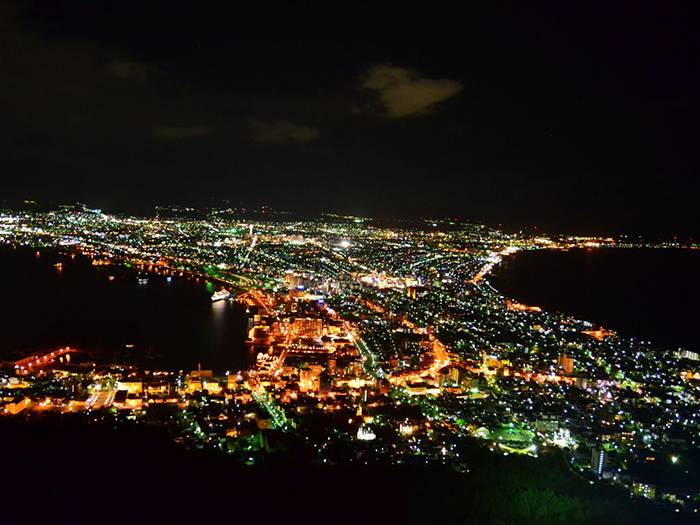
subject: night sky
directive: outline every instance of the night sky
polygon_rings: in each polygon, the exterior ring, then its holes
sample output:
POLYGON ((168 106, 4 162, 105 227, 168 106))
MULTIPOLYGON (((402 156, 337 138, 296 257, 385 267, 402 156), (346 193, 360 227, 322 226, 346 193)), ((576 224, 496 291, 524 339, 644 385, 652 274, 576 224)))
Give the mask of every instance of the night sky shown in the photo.
POLYGON ((300 2, 220 2, 94 1, 0 1, 0 198, 83 203, 114 211, 171 203, 197 205, 230 204, 261 205, 305 213, 328 212, 385 217, 459 217, 513 230, 536 226, 548 232, 658 234, 700 237, 698 136, 700 81, 699 3, 663 2, 456 2, 449 5, 400 3, 381 8, 372 3, 300 2))

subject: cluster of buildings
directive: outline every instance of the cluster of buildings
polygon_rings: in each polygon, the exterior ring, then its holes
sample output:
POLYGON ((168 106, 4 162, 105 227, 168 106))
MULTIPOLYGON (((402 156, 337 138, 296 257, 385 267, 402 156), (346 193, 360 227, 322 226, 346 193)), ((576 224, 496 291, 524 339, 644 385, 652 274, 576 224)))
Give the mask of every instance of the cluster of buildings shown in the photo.
POLYGON ((47 213, 9 212, 0 215, 0 242, 87 256, 102 264, 135 264, 144 271, 201 276, 230 291, 249 308, 247 343, 255 359, 245 371, 198 371, 140 371, 117 364, 94 364, 78 354, 69 362, 48 358, 22 370, 10 363, 0 381, 0 411, 10 416, 31 410, 110 413, 109 417, 152 421, 169 428, 176 439, 193 447, 225 450, 250 464, 291 451, 319 463, 373 462, 450 465, 464 469, 463 444, 477 440, 500 454, 564 454, 571 469, 594 482, 624 484, 634 496, 660 500, 689 509, 697 508, 693 474, 685 462, 700 448, 700 362, 695 351, 669 352, 567 316, 509 300, 489 283, 490 271, 504 258, 520 250, 616 246, 614 239, 528 237, 508 234, 479 225, 432 220, 386 228, 364 218, 335 216, 313 221, 245 220, 220 210, 203 218, 138 218, 109 215, 96 210, 69 208, 47 213), (669 470, 685 482, 673 487, 664 479, 669 470))

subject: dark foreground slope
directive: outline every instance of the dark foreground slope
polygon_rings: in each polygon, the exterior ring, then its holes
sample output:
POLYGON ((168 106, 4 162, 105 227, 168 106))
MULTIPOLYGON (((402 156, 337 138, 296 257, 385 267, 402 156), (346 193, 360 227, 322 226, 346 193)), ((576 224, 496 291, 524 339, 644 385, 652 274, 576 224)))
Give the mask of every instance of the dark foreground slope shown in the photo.
POLYGON ((518 523, 666 523, 671 516, 662 514, 649 505, 632 501, 623 493, 607 487, 595 487, 570 476, 554 456, 550 459, 506 458, 475 448, 467 460, 469 473, 461 474, 440 468, 354 467, 313 467, 294 464, 293 457, 283 465, 263 467, 241 467, 225 455, 189 452, 156 432, 141 428, 115 428, 51 418, 32 420, 0 418, 0 450, 2 454, 0 490, 3 521, 9 523, 181 523, 199 521, 222 523, 409 523, 518 523))

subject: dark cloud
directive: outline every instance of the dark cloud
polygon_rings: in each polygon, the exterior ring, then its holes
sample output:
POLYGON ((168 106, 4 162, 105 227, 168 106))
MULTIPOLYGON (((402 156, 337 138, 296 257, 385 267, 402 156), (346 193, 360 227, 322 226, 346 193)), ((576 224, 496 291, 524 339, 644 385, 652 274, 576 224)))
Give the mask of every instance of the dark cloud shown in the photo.
POLYGON ((201 125, 196 125, 194 126, 154 126, 154 133, 156 137, 163 138, 170 138, 175 139, 197 137, 201 137, 210 134, 212 130, 210 127, 201 125))
POLYGON ((258 142, 275 143, 303 143, 317 139, 319 135, 318 129, 284 120, 273 123, 268 123, 255 118, 250 118, 249 121, 251 128, 253 139, 258 142))
POLYGON ((416 114, 422 114, 431 112, 437 104, 458 94, 463 88, 460 82, 448 79, 430 79, 421 77, 418 73, 407 68, 384 65, 369 67, 366 73, 366 77, 362 84, 364 88, 378 92, 381 101, 389 117, 398 118, 416 114))

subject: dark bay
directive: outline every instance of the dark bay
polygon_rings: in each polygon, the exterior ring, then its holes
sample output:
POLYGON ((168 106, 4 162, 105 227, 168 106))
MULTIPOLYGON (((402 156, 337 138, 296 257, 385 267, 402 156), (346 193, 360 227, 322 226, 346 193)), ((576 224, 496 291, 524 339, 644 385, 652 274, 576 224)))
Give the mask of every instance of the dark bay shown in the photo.
POLYGON ((672 349, 682 347, 700 351, 700 272, 700 251, 673 249, 581 249, 566 251, 554 251, 544 250, 519 253, 507 259, 496 269, 491 279, 492 284, 507 296, 519 301, 593 322, 617 331, 622 335, 650 341, 657 346, 672 349))
POLYGON ((141 366, 174 370, 196 368, 200 360, 203 368, 239 370, 246 365, 247 355, 244 345, 246 322, 245 308, 239 304, 226 301, 210 302, 211 286, 183 277, 173 277, 169 282, 165 276, 150 274, 147 284, 138 284, 137 270, 115 265, 100 267, 92 266, 90 259, 83 257, 72 258, 45 251, 37 258, 35 250, 2 246, 0 252, 0 358, 10 360, 34 351, 70 346, 94 352, 101 360, 135 363, 141 366), (63 268, 54 266, 60 262, 63 268))

